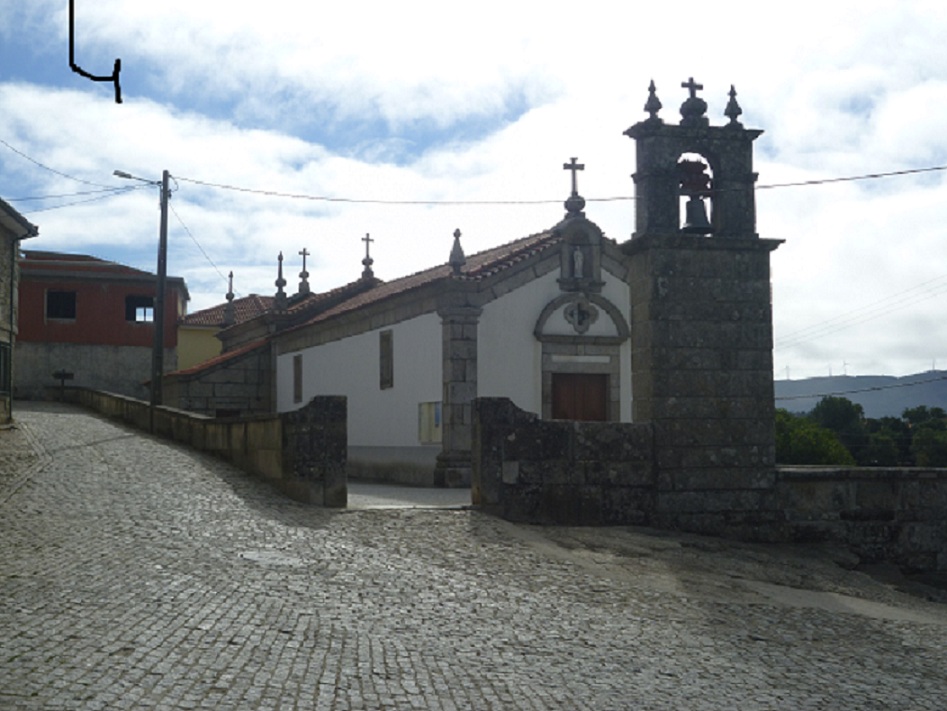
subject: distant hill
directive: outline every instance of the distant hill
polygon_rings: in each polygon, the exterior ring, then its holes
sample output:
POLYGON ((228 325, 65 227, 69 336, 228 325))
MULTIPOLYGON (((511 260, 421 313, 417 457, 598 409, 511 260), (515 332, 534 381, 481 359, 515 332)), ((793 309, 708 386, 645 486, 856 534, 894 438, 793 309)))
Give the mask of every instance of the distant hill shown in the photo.
POLYGON ((839 395, 863 406, 866 417, 877 418, 888 416, 900 417, 905 409, 922 405, 947 409, 947 371, 934 370, 902 377, 884 376, 837 376, 775 381, 776 406, 794 412, 809 412, 824 395, 839 395))

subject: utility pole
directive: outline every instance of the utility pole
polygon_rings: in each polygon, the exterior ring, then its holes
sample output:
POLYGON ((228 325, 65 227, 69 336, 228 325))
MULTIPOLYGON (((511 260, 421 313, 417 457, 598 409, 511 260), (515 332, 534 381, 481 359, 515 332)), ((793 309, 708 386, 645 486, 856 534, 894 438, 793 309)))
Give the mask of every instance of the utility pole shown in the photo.
POLYGON ((163 171, 160 183, 133 176, 125 171, 115 170, 113 173, 116 177, 160 185, 161 190, 160 201, 160 220, 157 265, 157 280, 153 314, 154 335, 150 384, 150 432, 155 433, 155 410, 162 402, 162 380, 164 365, 165 296, 167 275, 167 243, 169 187, 170 174, 168 170, 163 171))
POLYGON ((164 365, 165 295, 167 271, 167 240, 168 218, 169 184, 169 170, 164 170, 162 174, 161 189, 159 242, 157 264, 157 289, 154 307, 154 340, 151 381, 151 428, 154 432, 154 408, 162 403, 162 380, 164 365))

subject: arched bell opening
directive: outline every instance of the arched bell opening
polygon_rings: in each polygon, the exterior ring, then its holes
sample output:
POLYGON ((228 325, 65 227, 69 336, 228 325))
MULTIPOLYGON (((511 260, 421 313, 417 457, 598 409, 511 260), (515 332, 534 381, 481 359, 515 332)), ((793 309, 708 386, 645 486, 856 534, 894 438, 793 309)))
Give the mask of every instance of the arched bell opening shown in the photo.
POLYGON ((677 165, 678 172, 680 231, 687 234, 708 235, 714 233, 713 218, 713 171, 708 160, 699 153, 685 153, 680 156, 677 165))

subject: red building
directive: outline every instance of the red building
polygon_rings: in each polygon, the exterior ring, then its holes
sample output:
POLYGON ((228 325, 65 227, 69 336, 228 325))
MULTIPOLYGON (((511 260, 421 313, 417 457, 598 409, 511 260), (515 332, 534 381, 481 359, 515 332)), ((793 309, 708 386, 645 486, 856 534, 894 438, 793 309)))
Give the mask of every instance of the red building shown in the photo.
MULTIPOLYGON (((63 371, 74 374, 69 383, 147 399, 154 341, 154 304, 157 278, 154 274, 89 256, 30 250, 23 252, 20 264, 18 335, 16 346, 17 367, 13 389, 17 397, 34 398, 43 397, 45 389, 57 382, 52 373, 63 371)), ((185 312, 189 294, 182 278, 168 276, 165 294, 164 334, 164 370, 176 369, 177 321, 185 312)))

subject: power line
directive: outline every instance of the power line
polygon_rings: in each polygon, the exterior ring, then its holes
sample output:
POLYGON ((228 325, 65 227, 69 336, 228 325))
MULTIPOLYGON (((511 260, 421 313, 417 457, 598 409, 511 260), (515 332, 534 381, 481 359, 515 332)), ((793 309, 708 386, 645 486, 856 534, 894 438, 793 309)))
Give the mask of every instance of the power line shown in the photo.
POLYGON ((33 163, 39 167, 45 170, 74 181, 96 187, 105 188, 111 187, 78 178, 50 167, 46 165, 17 149, 2 139, 0 139, 0 143, 13 152, 25 159, 33 163))
POLYGON ((115 192, 126 192, 130 189, 141 189, 149 186, 134 186, 130 188, 126 186, 105 188, 97 190, 81 191, 72 193, 38 196, 32 196, 13 198, 8 197, 3 200, 11 203, 15 202, 38 201, 88 195, 115 192))
POLYGON ((89 203, 111 198, 119 194, 139 189, 141 189, 136 186, 115 191, 105 195, 101 195, 91 198, 65 203, 58 205, 30 210, 24 210, 22 214, 28 215, 69 207, 81 204, 89 203))
MULTIPOLYGON (((177 176, 178 180, 201 186, 265 196, 323 202, 354 204, 457 206, 475 205, 536 205, 561 203, 562 199, 522 200, 393 200, 366 198, 335 197, 285 192, 252 188, 177 176)), ((795 182, 777 183, 756 186, 757 190, 780 188, 812 186, 835 183, 878 179, 930 172, 947 171, 947 165, 912 169, 795 182)), ((613 196, 601 198, 585 198, 587 202, 635 201, 636 196, 613 196)))
POLYGON ((227 282, 227 278, 223 274, 204 249, 178 214, 169 201, 168 206, 185 231, 198 248, 204 257, 215 270, 223 281, 227 282))

